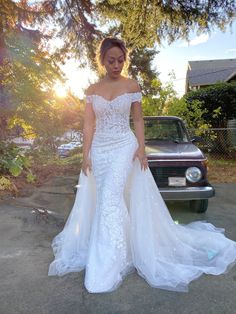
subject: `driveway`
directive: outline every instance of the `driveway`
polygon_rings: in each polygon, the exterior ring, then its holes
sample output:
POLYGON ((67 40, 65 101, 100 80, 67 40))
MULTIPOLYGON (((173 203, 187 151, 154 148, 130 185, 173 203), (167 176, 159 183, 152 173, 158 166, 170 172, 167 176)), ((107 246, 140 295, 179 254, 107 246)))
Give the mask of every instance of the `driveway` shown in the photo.
MULTIPOLYGON (((75 313, 88 314, 128 313, 141 314, 157 313, 164 314, 170 313, 181 314, 202 313, 211 314, 231 314, 236 313, 236 266, 226 274, 219 276, 204 275, 190 284, 189 293, 180 293, 167 291, 150 287, 144 280, 135 273, 129 275, 118 289, 112 293, 100 294, 89 294, 83 286, 84 272, 78 273, 72 273, 63 277, 47 277, 48 266, 53 257, 50 245, 54 236, 59 233, 72 206, 74 198, 72 188, 76 181, 76 177, 61 177, 53 179, 42 187, 35 189, 33 194, 29 197, 5 200, 0 202, 0 211, 1 215, 0 226, 0 276, 1 280, 0 303, 0 314, 15 313, 34 313, 71 314, 75 313), (36 210, 39 206, 51 211, 48 218, 36 210)), ((236 184, 220 184, 215 186, 216 190, 216 197, 209 202, 209 208, 206 214, 196 214, 189 211, 187 203, 168 203, 172 217, 180 223, 186 223, 196 220, 206 220, 219 227, 224 227, 228 237, 236 241, 236 184)))

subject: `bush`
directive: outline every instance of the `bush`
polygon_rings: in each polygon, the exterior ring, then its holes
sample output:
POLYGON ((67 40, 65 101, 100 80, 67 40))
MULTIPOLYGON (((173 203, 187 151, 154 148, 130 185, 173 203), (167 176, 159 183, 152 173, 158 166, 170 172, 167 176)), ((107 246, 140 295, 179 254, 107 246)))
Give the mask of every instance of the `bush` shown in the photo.
POLYGON ((26 170, 27 181, 32 183, 35 179, 35 177, 32 173, 30 169, 30 157, 25 156, 25 153, 18 147, 13 143, 1 142, 0 143, 0 172, 1 178, 6 178, 10 175, 16 177, 18 176, 23 172, 21 171, 26 170))
POLYGON ((235 116, 236 116, 236 83, 219 83, 214 85, 194 91, 188 92, 184 97, 186 100, 191 111, 192 105, 196 100, 202 103, 203 108, 206 108, 207 110, 203 115, 203 117, 207 123, 211 124, 214 127, 226 127, 227 120, 235 116))

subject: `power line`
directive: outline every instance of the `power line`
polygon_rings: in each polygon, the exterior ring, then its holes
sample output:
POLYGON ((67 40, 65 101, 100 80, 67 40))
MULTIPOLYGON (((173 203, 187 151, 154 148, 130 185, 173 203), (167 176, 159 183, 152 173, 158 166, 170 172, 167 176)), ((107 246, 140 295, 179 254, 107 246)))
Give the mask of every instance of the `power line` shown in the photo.
MULTIPOLYGON (((189 76, 190 79, 196 77, 204 76, 208 74, 213 74, 219 72, 225 71, 229 69, 230 68, 226 68, 226 69, 219 70, 208 72, 201 74, 200 74, 189 76)), ((184 80, 187 78, 185 77, 186 78, 181 78, 173 79, 172 81, 184 80)), ((236 68, 234 68, 235 70, 236 72, 236 68)))

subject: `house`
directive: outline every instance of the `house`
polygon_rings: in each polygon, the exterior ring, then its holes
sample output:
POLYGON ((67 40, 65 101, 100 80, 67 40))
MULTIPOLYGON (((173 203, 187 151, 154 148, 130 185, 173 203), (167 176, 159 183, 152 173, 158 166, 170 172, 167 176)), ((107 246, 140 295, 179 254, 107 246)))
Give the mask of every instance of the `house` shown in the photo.
POLYGON ((216 60, 207 60, 193 61, 189 61, 187 70, 185 92, 187 92, 191 90, 195 90, 209 86, 219 82, 229 82, 236 81, 236 59, 220 59, 216 60))

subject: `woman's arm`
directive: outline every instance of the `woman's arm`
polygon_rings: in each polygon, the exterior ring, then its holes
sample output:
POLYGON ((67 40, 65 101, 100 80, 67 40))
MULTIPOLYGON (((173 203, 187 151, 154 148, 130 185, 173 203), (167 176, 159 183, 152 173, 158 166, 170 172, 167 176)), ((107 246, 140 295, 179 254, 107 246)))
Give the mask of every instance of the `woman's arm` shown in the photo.
POLYGON ((144 121, 142 116, 142 112, 141 103, 137 102, 133 102, 135 103, 132 103, 131 111, 134 124, 135 133, 138 141, 139 147, 140 148, 145 149, 144 129, 144 121))
MULTIPOLYGON (((87 170, 91 171, 91 161, 89 157, 89 154, 93 137, 94 132, 95 128, 95 115, 92 107, 92 103, 91 102, 87 102, 85 108, 84 116, 83 135, 83 155, 82 170, 86 176, 87 174, 87 170)), ((88 88, 87 94, 89 97, 89 90, 88 88)))
POLYGON ((135 134, 137 138, 139 146, 135 153, 134 158, 135 160, 136 156, 139 160, 141 165, 141 169, 147 170, 148 164, 147 158, 145 152, 145 145, 144 126, 144 122, 142 114, 142 107, 140 102, 134 102, 132 103, 131 112, 134 124, 135 134))

